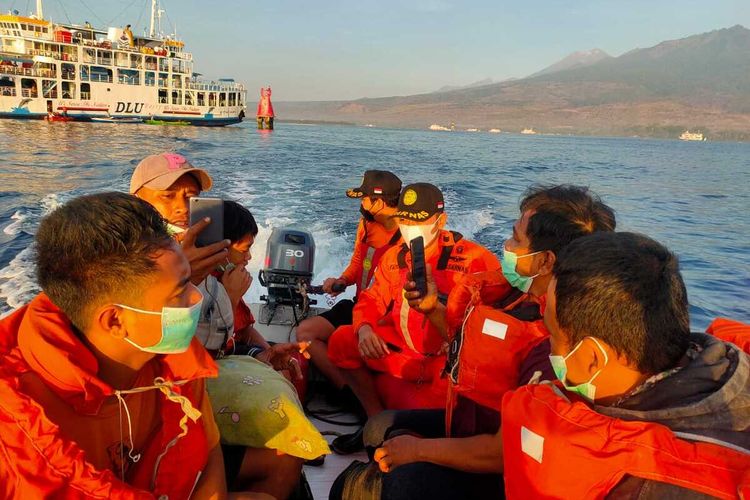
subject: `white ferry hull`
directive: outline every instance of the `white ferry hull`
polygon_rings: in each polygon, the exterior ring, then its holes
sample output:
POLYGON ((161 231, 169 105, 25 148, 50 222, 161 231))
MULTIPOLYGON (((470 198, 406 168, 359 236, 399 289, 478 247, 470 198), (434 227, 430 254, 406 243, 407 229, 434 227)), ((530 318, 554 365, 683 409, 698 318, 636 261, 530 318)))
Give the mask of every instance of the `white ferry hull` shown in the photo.
MULTIPOLYGON (((117 92, 120 85, 106 85, 111 88, 109 94, 100 98, 92 96, 92 100, 49 99, 0 96, 0 118, 23 119, 43 119, 48 116, 50 108, 55 113, 65 113, 76 121, 90 121, 92 117, 137 118, 144 120, 151 119, 166 121, 186 121, 198 126, 222 126, 241 122, 245 116, 244 107, 240 106, 227 107, 175 105, 161 104, 140 89, 127 86, 127 92, 117 92)), ((96 90, 92 84, 92 94, 96 90)), ((156 89, 147 89, 155 93, 156 89)))

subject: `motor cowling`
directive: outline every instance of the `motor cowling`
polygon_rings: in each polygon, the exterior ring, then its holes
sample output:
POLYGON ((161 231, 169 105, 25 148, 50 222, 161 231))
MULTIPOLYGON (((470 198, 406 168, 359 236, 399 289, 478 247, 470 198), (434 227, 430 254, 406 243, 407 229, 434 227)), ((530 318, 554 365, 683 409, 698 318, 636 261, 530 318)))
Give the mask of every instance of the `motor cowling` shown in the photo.
POLYGON ((272 232, 267 242, 266 255, 264 266, 259 273, 260 283, 268 289, 268 295, 260 298, 268 303, 300 306, 303 302, 302 289, 308 287, 312 278, 314 269, 315 249, 314 239, 309 232, 288 228, 275 228, 272 232))

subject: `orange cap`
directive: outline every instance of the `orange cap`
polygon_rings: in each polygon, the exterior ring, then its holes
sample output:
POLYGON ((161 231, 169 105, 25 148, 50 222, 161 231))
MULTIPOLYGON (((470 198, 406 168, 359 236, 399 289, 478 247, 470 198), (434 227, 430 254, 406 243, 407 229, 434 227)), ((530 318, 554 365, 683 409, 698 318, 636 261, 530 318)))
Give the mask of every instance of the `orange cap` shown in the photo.
POLYGON ((135 194, 142 186, 155 190, 166 190, 185 174, 192 173, 199 182, 201 191, 208 191, 212 185, 212 179, 205 170, 194 167, 181 155, 174 153, 161 153, 146 157, 139 163, 132 174, 130 186, 130 194, 135 194))

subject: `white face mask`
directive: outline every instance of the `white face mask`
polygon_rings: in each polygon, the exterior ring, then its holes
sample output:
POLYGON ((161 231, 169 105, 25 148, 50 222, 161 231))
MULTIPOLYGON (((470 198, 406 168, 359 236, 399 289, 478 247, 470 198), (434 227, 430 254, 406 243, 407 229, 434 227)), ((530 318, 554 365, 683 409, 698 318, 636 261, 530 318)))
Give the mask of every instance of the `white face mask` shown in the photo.
POLYGON ((424 241, 424 247, 426 248, 438 237, 437 221, 435 224, 427 225, 407 225, 399 224, 399 229, 404 241, 408 244, 414 239, 421 236, 424 241))

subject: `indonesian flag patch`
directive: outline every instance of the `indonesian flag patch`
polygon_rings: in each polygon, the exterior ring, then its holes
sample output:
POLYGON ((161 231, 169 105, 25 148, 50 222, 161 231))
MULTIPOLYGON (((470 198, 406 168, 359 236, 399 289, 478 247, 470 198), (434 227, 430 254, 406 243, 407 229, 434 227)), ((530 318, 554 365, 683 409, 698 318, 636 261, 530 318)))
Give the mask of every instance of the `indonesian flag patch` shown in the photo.
POLYGON ((374 194, 381 195, 383 194, 383 189, 379 187, 375 187, 373 190, 374 194))

